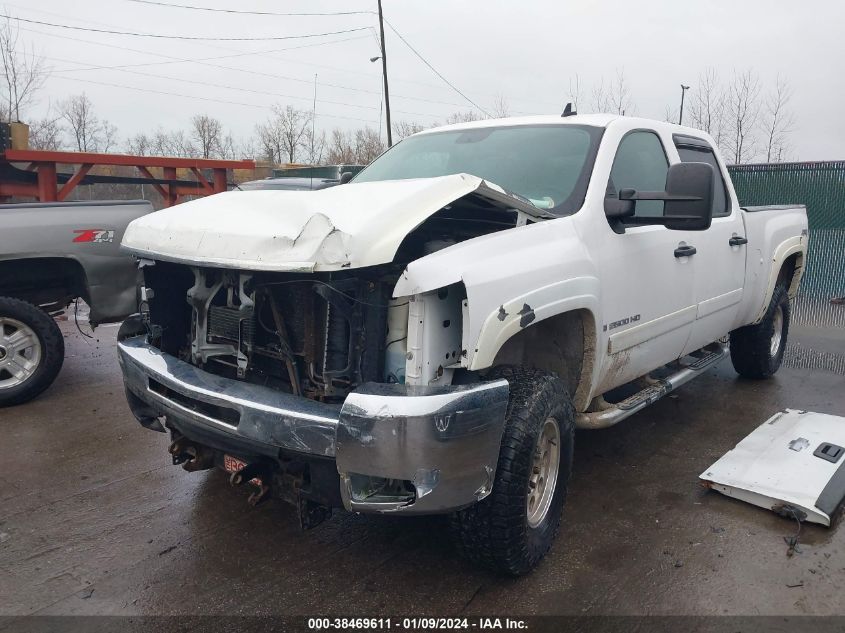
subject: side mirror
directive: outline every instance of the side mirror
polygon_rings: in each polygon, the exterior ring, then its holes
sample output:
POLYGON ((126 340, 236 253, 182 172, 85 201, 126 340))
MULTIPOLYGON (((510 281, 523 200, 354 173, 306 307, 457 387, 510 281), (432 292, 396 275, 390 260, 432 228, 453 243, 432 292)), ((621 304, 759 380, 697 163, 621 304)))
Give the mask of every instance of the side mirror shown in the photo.
POLYGON ((670 230, 705 230, 710 227, 712 219, 715 177, 713 169, 709 164, 689 162, 674 164, 669 167, 664 191, 640 191, 632 189, 622 189, 618 195, 618 200, 611 198, 605 198, 605 215, 611 219, 622 220, 625 224, 642 225, 664 224, 670 230), (664 214, 660 216, 635 216, 634 211, 636 202, 641 200, 655 200, 664 201, 664 214))
POLYGON ((354 174, 351 172, 347 171, 342 173, 340 179, 339 184, 345 184, 349 182, 353 178, 354 174))
POLYGON ((666 192, 670 197, 666 200, 664 208, 665 226, 672 230, 707 230, 711 226, 713 207, 715 176, 712 166, 706 163, 689 162, 671 165, 667 174, 666 192))

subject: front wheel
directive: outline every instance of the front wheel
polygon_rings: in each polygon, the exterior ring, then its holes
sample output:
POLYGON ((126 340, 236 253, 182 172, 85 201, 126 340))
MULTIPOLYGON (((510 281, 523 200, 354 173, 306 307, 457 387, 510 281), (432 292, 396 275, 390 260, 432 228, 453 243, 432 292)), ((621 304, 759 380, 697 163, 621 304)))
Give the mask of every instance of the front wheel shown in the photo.
POLYGON ((777 372, 782 363, 789 330, 791 312, 787 286, 783 283, 777 283, 769 306, 764 317, 759 323, 743 327, 733 331, 730 336, 730 350, 732 363, 737 373, 744 377, 756 379, 767 378, 777 372))
POLYGON ((62 365, 64 357, 64 343, 61 332, 54 319, 37 307, 21 300, 4 297, 0 297, 0 407, 21 404, 34 398, 52 384, 62 365))
POLYGON ((563 382, 555 374, 535 369, 506 366, 494 369, 490 377, 508 379, 510 393, 502 442, 492 492, 485 500, 452 515, 452 531, 458 550, 471 561, 510 575, 522 575, 532 570, 547 553, 558 532, 571 471, 574 443, 574 410, 563 382))

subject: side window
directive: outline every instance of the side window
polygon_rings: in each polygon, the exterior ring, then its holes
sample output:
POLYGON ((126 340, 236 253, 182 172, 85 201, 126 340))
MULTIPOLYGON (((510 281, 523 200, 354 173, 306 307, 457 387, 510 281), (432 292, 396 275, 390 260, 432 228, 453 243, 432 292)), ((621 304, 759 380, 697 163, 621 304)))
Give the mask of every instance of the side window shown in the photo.
MULTIPOLYGON (((629 134, 622 139, 616 153, 607 189, 607 195, 616 197, 621 189, 634 189, 642 191, 664 191, 669 163, 659 137, 654 132, 638 131, 629 134)), ((638 201, 636 205, 635 215, 639 217, 649 217, 662 216, 664 203, 660 201, 638 201)))
POLYGON ((682 162, 703 162, 711 165, 715 173, 714 201, 713 212, 713 217, 726 216, 730 214, 729 199, 727 192, 727 188, 718 163, 714 154, 713 150, 702 141, 695 139, 695 144, 686 145, 676 141, 676 147, 682 162))

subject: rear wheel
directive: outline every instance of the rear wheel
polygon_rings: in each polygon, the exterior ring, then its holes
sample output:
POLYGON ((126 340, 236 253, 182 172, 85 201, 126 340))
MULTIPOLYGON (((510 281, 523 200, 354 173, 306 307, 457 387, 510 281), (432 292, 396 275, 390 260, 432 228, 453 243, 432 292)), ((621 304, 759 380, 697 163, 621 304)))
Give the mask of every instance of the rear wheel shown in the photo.
POLYGON ((0 297, 0 406, 9 406, 27 402, 41 393, 53 382, 62 365, 64 357, 64 343, 60 329, 52 318, 34 305, 16 299, 0 297))
POLYGON ((506 366, 495 369, 489 377, 504 378, 510 382, 510 395, 500 453, 492 492, 486 499, 452 516, 452 533, 459 551, 471 561, 510 575, 522 575, 532 570, 546 554, 558 532, 571 471, 574 442, 574 410, 565 387, 556 375, 536 369, 506 366))
POLYGON ((758 379, 771 377, 781 366, 788 335, 791 313, 787 287, 785 283, 777 283, 769 306, 764 317, 759 323, 743 327, 733 331, 730 336, 730 349, 732 363, 737 373, 744 377, 758 379))

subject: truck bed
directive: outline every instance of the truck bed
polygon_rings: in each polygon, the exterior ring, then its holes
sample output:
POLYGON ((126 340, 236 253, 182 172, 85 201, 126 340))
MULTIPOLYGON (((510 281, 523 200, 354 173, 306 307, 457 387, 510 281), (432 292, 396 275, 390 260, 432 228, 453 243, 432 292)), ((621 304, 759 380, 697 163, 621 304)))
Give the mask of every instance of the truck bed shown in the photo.
MULTIPOLYGON (((763 315, 768 304, 767 299, 771 294, 770 290, 776 280, 777 270, 772 269, 772 261, 777 261, 782 251, 806 244, 808 224, 806 208, 803 204, 743 207, 742 211, 747 241, 747 251, 745 289, 742 308, 738 317, 738 325, 757 322, 763 315)), ((793 292, 797 287, 800 275, 795 278, 793 292)), ((803 266, 803 258, 799 258, 798 266, 803 266)))

